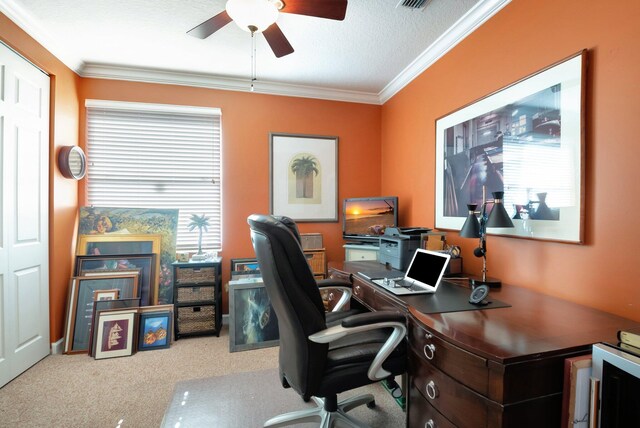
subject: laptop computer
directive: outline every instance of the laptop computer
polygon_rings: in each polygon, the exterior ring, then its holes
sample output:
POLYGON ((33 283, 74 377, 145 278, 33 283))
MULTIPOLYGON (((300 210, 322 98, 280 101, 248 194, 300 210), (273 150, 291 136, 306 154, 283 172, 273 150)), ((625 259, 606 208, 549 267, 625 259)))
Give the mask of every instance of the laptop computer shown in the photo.
POLYGON ((428 293, 435 293, 439 286, 450 259, 450 254, 421 249, 417 249, 403 278, 399 279, 389 278, 373 279, 372 282, 397 295, 417 294, 428 293))

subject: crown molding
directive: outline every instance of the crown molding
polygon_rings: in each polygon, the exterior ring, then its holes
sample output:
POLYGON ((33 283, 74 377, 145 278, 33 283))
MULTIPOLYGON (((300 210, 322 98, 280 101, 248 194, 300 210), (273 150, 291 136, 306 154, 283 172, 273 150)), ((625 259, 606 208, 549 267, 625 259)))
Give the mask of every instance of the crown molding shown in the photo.
MULTIPOLYGON (((464 15, 377 94, 373 93, 263 81, 259 81, 254 84, 254 93, 380 105, 386 102, 486 21, 512 1, 510 0, 481 0, 464 15)), ((32 18, 30 14, 12 0, 0 0, 0 11, 15 23, 68 67, 82 77, 120 80, 199 87, 214 89, 247 92, 251 92, 247 80, 224 77, 206 74, 100 64, 87 64, 60 45, 32 18)))
POLYGON ((37 20, 20 6, 13 0, 0 0, 0 11, 40 44, 60 61, 72 70, 78 74, 83 62, 83 61, 68 50, 56 42, 54 38, 43 28, 36 23, 37 20))
POLYGON ((411 63, 390 82, 385 87, 378 95, 380 104, 384 104, 402 89, 427 69, 481 25, 512 1, 510 0, 482 0, 475 5, 411 63))
POLYGON ((82 77, 92 78, 122 80, 151 83, 178 85, 264 94, 286 96, 310 98, 339 101, 372 104, 379 104, 378 94, 327 88, 288 84, 264 81, 254 81, 254 91, 250 91, 250 83, 248 79, 242 79, 228 78, 201 73, 182 72, 167 70, 154 69, 86 63, 82 67, 79 73, 82 77))

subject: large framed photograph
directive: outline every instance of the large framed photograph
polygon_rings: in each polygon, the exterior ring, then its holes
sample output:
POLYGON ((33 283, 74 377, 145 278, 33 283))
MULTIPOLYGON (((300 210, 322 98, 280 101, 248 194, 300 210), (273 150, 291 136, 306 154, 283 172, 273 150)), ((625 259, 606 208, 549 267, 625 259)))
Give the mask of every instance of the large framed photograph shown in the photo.
POLYGON ((136 333, 136 327, 137 309, 127 309, 116 311, 101 311, 97 313, 96 327, 95 348, 94 359, 100 359, 133 355, 136 333))
POLYGON ((146 306, 152 304, 152 295, 155 288, 156 280, 156 260, 157 256, 154 254, 125 254, 109 256, 95 255, 76 256, 75 276, 102 276, 125 275, 137 271, 139 272, 139 285, 141 305, 146 306))
POLYGON ((492 228, 487 231, 492 234, 575 243, 583 243, 584 203, 584 111, 586 50, 568 58, 441 118, 436 121, 436 153, 435 226, 439 229, 460 230, 468 214, 467 204, 483 205, 482 192, 484 185, 488 195, 495 191, 504 191, 504 205, 513 220, 515 228, 492 228))
POLYGON ((93 235, 79 235, 76 253, 77 256, 88 255, 130 255, 135 254, 140 255, 155 254, 154 279, 154 289, 150 290, 150 296, 149 300, 153 304, 159 303, 158 295, 158 291, 160 280, 160 264, 161 236, 157 234, 112 234, 104 235, 97 234, 93 235))
POLYGON ((270 133, 270 212, 274 215, 282 215, 290 217, 299 222, 336 222, 338 218, 338 138, 325 136, 301 135, 270 133))
POLYGON ((127 298, 136 298, 138 293, 138 275, 119 275, 121 276, 98 277, 75 277, 71 280, 67 310, 67 317, 65 327, 64 353, 88 353, 90 346, 90 333, 92 325, 92 319, 95 293, 99 291, 110 292, 117 290, 118 297, 127 298))
POLYGON ((279 343, 278 321, 269 299, 263 283, 253 279, 229 281, 229 324, 230 352, 275 346, 279 343))

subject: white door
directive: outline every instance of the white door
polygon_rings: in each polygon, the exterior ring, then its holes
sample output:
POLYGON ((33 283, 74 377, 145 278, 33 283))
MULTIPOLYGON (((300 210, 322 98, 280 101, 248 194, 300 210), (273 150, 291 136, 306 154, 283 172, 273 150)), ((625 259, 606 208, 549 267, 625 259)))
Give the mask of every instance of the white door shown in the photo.
POLYGON ((0 165, 2 180, 0 188, 0 387, 1 387, 50 353, 49 327, 48 241, 49 107, 50 80, 48 76, 0 42, 0 165))

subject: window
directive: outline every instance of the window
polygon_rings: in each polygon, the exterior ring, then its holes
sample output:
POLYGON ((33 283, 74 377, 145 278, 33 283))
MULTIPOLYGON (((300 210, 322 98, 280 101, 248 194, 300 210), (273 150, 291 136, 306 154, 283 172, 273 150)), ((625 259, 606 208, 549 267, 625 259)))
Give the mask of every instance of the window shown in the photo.
POLYGON ((210 225, 203 237, 202 248, 210 250, 221 250, 221 109, 196 107, 92 100, 86 100, 87 113, 88 191, 88 201, 90 205, 100 207, 163 208, 177 208, 181 210, 178 224, 177 251, 195 250, 198 246, 198 231, 188 231, 191 214, 208 215, 210 225))

